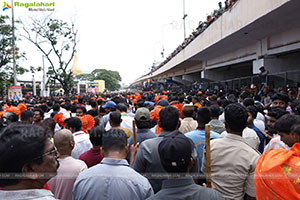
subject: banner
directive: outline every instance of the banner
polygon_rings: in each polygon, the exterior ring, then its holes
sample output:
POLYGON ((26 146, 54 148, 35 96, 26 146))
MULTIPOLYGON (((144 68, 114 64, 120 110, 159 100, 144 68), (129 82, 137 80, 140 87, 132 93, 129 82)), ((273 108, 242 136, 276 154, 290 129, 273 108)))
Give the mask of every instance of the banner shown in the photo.
POLYGON ((22 100, 23 95, 22 94, 22 86, 9 86, 8 93, 8 99, 10 100, 17 101, 22 100))

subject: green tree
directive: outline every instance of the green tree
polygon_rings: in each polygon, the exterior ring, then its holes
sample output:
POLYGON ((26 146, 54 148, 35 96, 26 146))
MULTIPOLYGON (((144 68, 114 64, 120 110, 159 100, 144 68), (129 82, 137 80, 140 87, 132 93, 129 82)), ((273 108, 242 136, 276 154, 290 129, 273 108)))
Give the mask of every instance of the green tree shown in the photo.
MULTIPOLYGON (((12 31, 12 27, 8 21, 9 21, 9 17, 7 16, 0 16, 0 96, 5 91, 6 91, 9 85, 13 85, 13 71, 11 63, 12 63, 13 59, 13 53, 12 38, 13 40, 12 31)), ((25 57, 25 53, 20 53, 19 48, 16 47, 16 60, 18 60, 25 57)), ((16 68, 17 72, 17 74, 22 74, 28 71, 24 68, 20 66, 17 64, 16 68)), ((16 38, 16 42, 17 40, 19 38, 16 38)))
POLYGON ((122 80, 120 75, 118 71, 115 71, 103 69, 95 69, 89 74, 82 74, 75 77, 79 80, 93 81, 96 80, 104 80, 106 89, 113 91, 120 89, 120 86, 119 81, 121 81, 122 80))
POLYGON ((78 42, 77 37, 77 31, 73 22, 71 25, 61 20, 45 18, 44 20, 32 20, 32 24, 28 26, 23 25, 23 28, 26 33, 27 34, 23 36, 26 38, 40 50, 50 64, 47 75, 48 73, 50 80, 57 80, 62 86, 66 94, 69 94, 71 89, 74 84, 72 71, 70 65, 70 64, 76 52, 76 47, 78 42))

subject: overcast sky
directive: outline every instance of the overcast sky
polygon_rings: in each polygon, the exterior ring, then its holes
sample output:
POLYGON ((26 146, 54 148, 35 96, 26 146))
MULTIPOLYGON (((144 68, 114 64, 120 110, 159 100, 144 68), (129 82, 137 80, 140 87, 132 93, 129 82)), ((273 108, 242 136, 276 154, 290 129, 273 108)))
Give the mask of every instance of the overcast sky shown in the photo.
MULTIPOLYGON (((107 1, 99 0, 88 1, 78 0, 55 0, 55 10, 52 14, 52 17, 69 21, 74 20, 79 32, 80 42, 77 49, 78 53, 79 65, 85 72, 89 72, 97 68, 102 68, 119 71, 124 83, 131 83, 137 78, 148 72, 154 61, 163 61, 161 56, 162 46, 165 48, 165 56, 167 56, 183 41, 184 37, 183 24, 182 20, 183 14, 183 0, 111 0, 107 1)), ((185 0, 186 13, 188 16, 186 19, 186 31, 188 35, 195 29, 200 21, 204 21, 207 15, 217 9, 219 0, 185 0)), ((21 51, 25 51, 27 55, 27 60, 18 63, 25 67, 42 65, 42 57, 33 45, 23 40, 19 44, 21 51)), ((41 18, 51 12, 37 12, 29 11, 25 8, 19 8, 15 7, 15 18, 24 20, 28 17, 37 18, 41 18)), ((30 73, 24 76, 18 78, 30 80, 30 73)), ((35 2, 32 0, 24 0, 21 2, 35 2)), ((45 0, 42 2, 54 2, 50 0, 45 0)), ((37 75, 37 79, 40 79, 41 75, 37 75)))

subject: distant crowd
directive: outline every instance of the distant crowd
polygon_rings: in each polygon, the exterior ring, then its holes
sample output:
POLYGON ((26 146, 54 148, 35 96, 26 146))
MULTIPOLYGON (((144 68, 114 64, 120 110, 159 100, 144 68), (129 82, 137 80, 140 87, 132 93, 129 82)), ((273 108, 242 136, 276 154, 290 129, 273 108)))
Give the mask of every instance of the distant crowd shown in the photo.
POLYGON ((2 100, 1 104, 0 123, 1 127, 0 140, 0 199, 145 199, 299 199, 300 195, 299 167, 300 159, 300 94, 298 90, 271 89, 266 84, 260 90, 255 86, 237 91, 208 90, 188 91, 141 91, 110 94, 39 97, 27 97, 19 102, 2 100), (206 124, 210 125, 209 139, 210 145, 210 160, 207 159, 205 128, 206 124), (211 180, 212 188, 206 187, 211 180))

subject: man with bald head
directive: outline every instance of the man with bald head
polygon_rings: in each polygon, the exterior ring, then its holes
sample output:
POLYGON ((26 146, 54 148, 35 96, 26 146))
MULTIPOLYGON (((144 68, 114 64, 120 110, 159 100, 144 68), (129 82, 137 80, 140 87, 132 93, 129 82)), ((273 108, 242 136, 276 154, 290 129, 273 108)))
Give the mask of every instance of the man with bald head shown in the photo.
POLYGON ((87 168, 86 164, 82 161, 71 157, 71 153, 73 149, 75 144, 73 136, 71 131, 67 129, 63 129, 59 131, 54 135, 54 143, 60 155, 58 161, 59 159, 60 166, 57 171, 57 175, 48 182, 51 190, 57 199, 70 200, 72 199, 72 189, 75 181, 79 173, 87 168))

